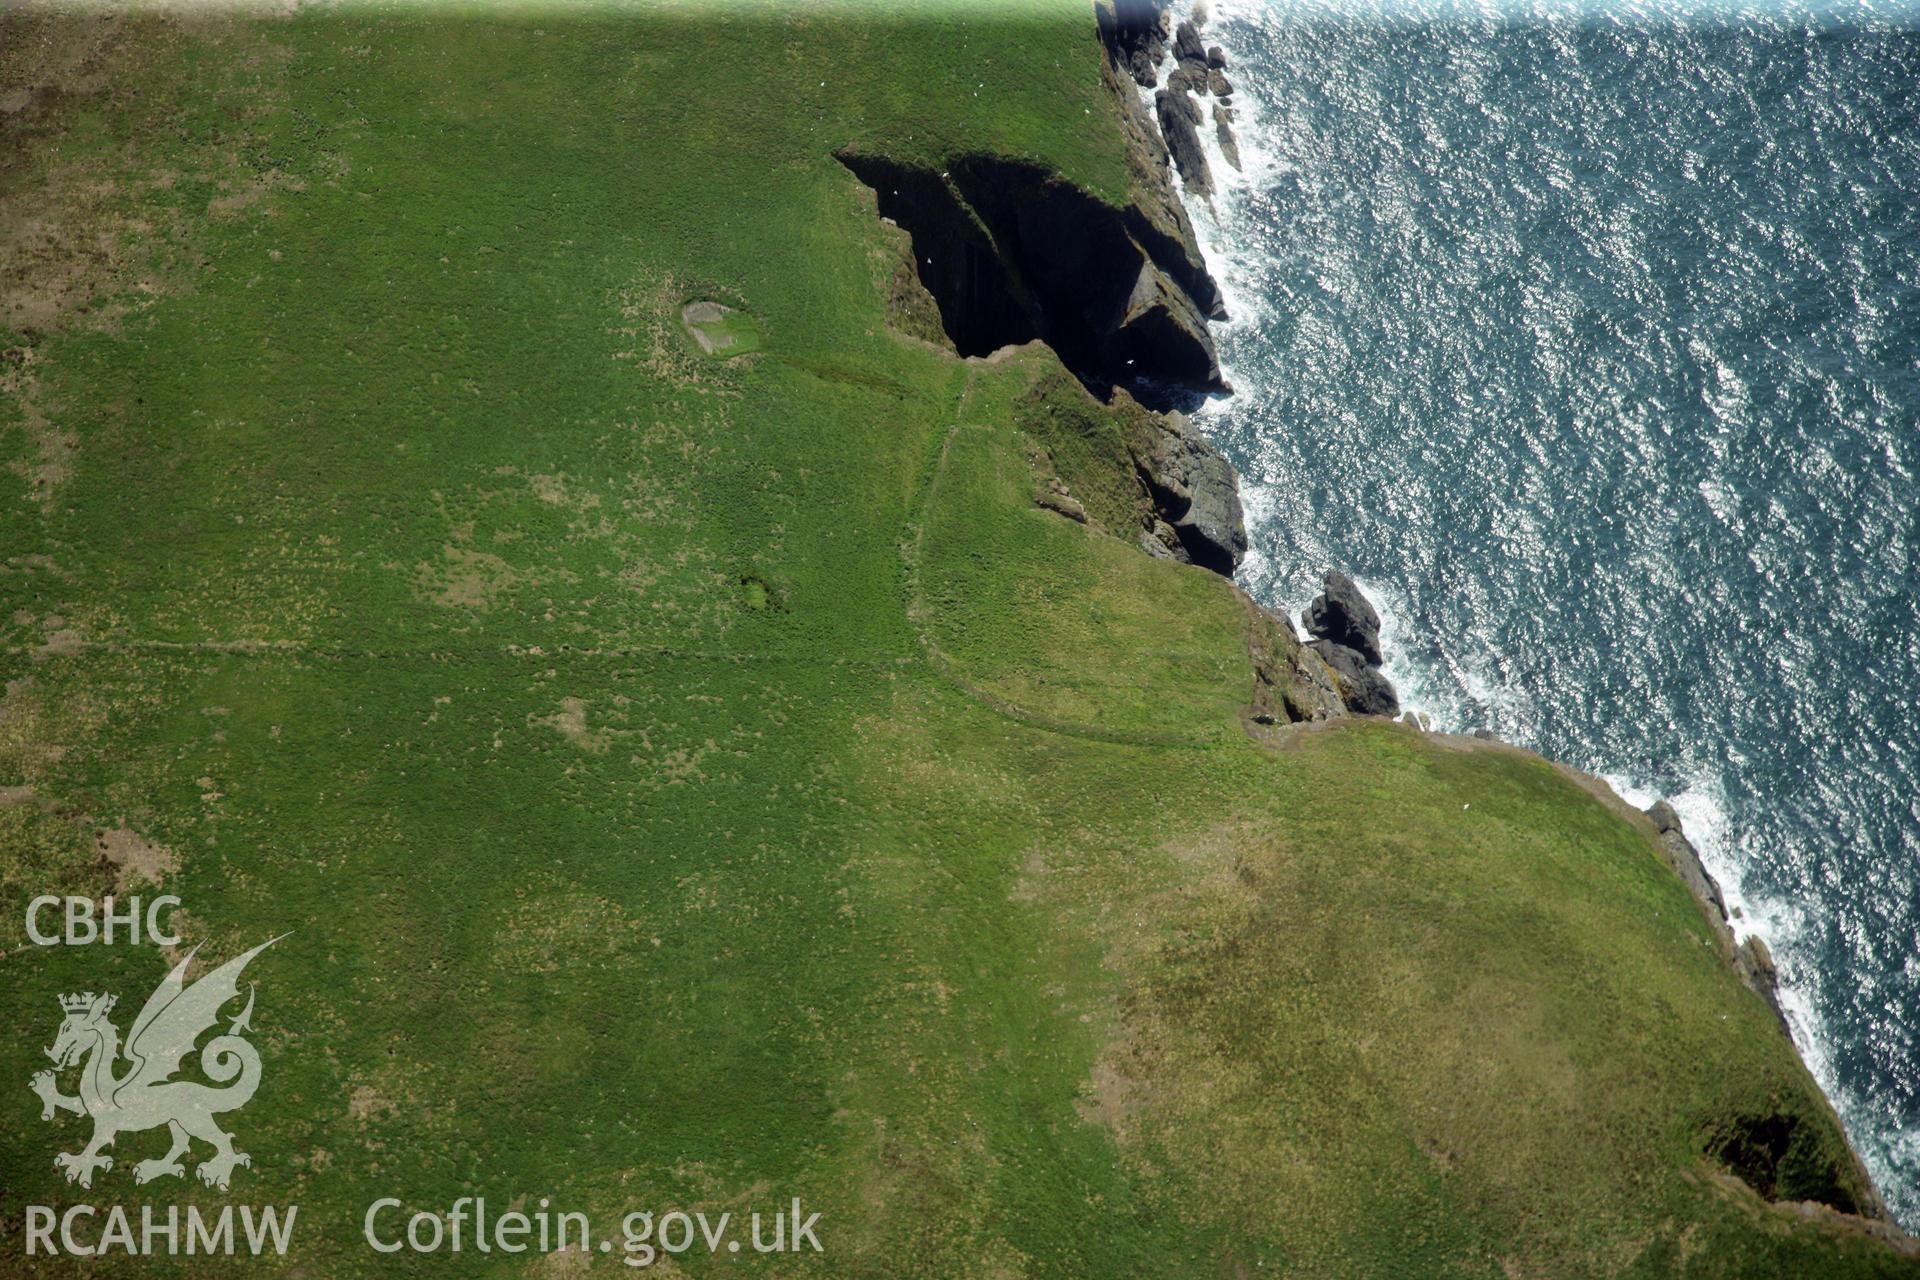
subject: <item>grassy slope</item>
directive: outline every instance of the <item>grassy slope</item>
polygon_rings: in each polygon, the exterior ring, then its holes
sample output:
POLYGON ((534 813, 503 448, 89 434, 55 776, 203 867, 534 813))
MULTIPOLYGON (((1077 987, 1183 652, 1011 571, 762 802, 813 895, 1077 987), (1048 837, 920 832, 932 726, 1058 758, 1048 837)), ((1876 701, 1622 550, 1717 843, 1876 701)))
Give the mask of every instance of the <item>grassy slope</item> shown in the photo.
MULTIPOLYGON (((29 1033, 0 1046, 0 1079, 25 1081, 63 990, 110 987, 130 1006, 163 969, 151 949, 23 950, 18 904, 33 892, 102 892, 116 877, 94 834, 123 822, 178 858, 165 880, 215 954, 294 928, 257 966, 267 1084, 233 1126, 254 1159, 234 1198, 300 1203, 303 1275, 375 1271, 355 1224, 374 1196, 548 1195, 610 1224, 628 1207, 768 1208, 795 1194, 823 1213, 821 1274, 876 1275, 1876 1273, 1888 1257, 1764 1205, 1697 1155, 1703 1130, 1734 1115, 1788 1110, 1838 1140, 1764 1008, 1719 965, 1693 906, 1639 833, 1540 762, 1369 725, 1252 744, 1238 725, 1251 680, 1239 605, 1225 585, 1034 509, 1015 405, 1048 356, 969 367, 884 326, 897 247, 830 150, 852 141, 930 160, 975 147, 1040 157, 1109 194, 1124 182, 1085 13, 1069 4, 1050 20, 383 16, 369 10, 264 22, 5 19, 0 92, 56 83, 7 116, 3 199, 52 228, 9 267, 0 540, 8 692, 0 730, 0 785, 33 789, 0 809, 0 1000, 29 1033), (763 349, 738 361, 701 357, 677 323, 692 296, 739 307, 763 349)), ((23 1205, 73 1199, 47 1162, 82 1130, 42 1125, 23 1087, 0 1113, 0 1223, 17 1232, 23 1205)), ((152 1134, 126 1138, 94 1201, 220 1200, 196 1187, 129 1185, 152 1134)))

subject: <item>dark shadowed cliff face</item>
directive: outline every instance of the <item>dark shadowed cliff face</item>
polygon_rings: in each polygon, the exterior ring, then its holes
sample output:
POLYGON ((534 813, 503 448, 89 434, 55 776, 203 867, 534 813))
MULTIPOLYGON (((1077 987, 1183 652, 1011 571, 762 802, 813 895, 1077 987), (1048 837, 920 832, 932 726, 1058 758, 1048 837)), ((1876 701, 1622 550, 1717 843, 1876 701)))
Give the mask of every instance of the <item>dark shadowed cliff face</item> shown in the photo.
POLYGON ((1157 66, 1165 55, 1169 28, 1167 19, 1159 0, 1115 0, 1111 5, 1100 6, 1097 11, 1102 33, 1116 62, 1141 86, 1151 88, 1156 82, 1157 66))
POLYGON ((962 356, 984 356, 1000 348, 1033 340, 1040 336, 1040 308, 986 226, 964 203, 950 180, 926 168, 898 163, 885 157, 843 153, 838 158, 877 194, 879 214, 910 232, 916 275, 938 306, 944 333, 962 356))
POLYGON ((1092 391, 1125 385, 1146 403, 1164 406, 1195 399, 1195 393, 1225 389, 1207 321, 1226 318, 1220 291, 1201 254, 1191 221, 1175 193, 1168 147, 1139 96, 1135 82, 1151 83, 1166 26, 1155 0, 1125 0, 1097 11, 1106 57, 1101 71, 1125 140, 1128 199, 1118 206, 1097 198, 1041 165, 982 154, 958 155, 939 170, 883 154, 842 150, 836 156, 876 193, 879 213, 909 232, 916 274, 938 308, 944 333, 962 355, 976 355, 1039 338, 1092 391))
POLYGON ((963 156, 942 173, 871 154, 840 152, 838 158, 877 194, 879 214, 908 231, 919 279, 937 304, 945 333, 962 355, 982 355, 1006 346, 1040 338, 1089 387, 1162 384, 1186 390, 1213 390, 1223 385, 1207 322, 1207 308, 1217 307, 1217 289, 1196 256, 1136 206, 1117 209, 1034 165, 987 156, 963 156))

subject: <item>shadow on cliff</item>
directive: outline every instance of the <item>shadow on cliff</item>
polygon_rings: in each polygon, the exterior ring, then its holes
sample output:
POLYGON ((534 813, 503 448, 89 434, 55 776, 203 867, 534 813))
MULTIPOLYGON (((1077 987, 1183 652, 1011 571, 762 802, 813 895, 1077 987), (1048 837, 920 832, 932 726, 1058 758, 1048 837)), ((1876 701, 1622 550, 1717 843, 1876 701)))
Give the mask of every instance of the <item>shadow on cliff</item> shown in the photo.
POLYGON ((835 156, 876 194, 879 215, 903 229, 910 238, 916 274, 936 304, 945 335, 962 356, 982 356, 1004 347, 1040 339, 1085 386, 1104 400, 1116 385, 1156 408, 1191 407, 1211 392, 1225 390, 1206 319, 1224 314, 1212 276, 1135 208, 1111 206, 1038 166, 981 154, 957 158, 944 173, 877 155, 842 150, 835 156))

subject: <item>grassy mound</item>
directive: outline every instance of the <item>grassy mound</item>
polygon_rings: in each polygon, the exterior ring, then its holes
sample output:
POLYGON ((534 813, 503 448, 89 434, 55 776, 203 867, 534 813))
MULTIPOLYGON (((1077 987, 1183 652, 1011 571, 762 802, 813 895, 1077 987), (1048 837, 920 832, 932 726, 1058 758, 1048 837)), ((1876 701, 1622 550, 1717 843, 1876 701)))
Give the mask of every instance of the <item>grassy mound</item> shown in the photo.
MULTIPOLYGON (((1895 1274, 1895 1255, 1843 1225, 1763 1198, 1860 1195, 1832 1117, 1760 1002, 1736 982, 1646 832, 1537 759, 1369 724, 1249 738, 1243 723, 1258 680, 1245 603, 1215 576, 1147 559, 1126 533, 1125 413, 1090 401, 1045 352, 967 363, 940 347, 871 194, 833 155, 848 146, 922 164, 987 152, 1046 164, 1104 199, 1124 199, 1128 178, 1089 13, 1070 3, 1039 13, 457 12, 345 7, 275 17, 0 15, 0 567, 7 673, 0 723, 0 992, 22 1031, 0 1046, 0 1077, 23 1083, 0 1117, 0 1227, 17 1244, 29 1203, 299 1203, 290 1274, 355 1276, 449 1261, 373 1254, 359 1238, 367 1205, 549 1197, 610 1234, 628 1209, 818 1210, 821 1257, 678 1256, 681 1275, 755 1262, 831 1276, 1895 1274), (191 1181, 131 1185, 160 1135, 127 1135, 90 1193, 62 1183, 50 1156, 83 1142, 82 1120, 43 1124, 26 1089, 68 990, 116 990, 130 1013, 167 967, 153 947, 34 948, 21 933, 29 896, 176 892, 186 936, 220 959, 292 929, 254 968, 263 1089, 231 1125, 253 1162, 224 1197, 191 1181), (708 300, 740 345, 708 355, 689 334, 686 306, 708 300), (1048 475, 1079 494, 1087 524, 1034 504, 1048 475)), ((466 1253, 459 1274, 521 1274, 526 1260, 466 1253)), ((196 1275, 191 1258, 108 1264, 109 1270, 196 1275)))

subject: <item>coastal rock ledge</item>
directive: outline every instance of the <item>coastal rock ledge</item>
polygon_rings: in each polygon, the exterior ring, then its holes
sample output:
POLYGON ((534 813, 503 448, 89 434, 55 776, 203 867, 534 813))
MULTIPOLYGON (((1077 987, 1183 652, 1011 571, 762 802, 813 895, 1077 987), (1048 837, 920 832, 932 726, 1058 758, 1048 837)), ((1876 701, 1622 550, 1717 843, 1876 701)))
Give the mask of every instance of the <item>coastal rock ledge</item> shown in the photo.
POLYGON ((1131 386, 1144 399, 1165 399, 1166 390, 1203 393, 1225 389, 1207 320, 1220 307, 1217 286, 1193 252, 1138 203, 1118 209, 1038 165, 987 155, 961 156, 943 172, 877 154, 842 149, 836 157, 876 194, 879 216, 908 233, 917 280, 938 308, 941 328, 960 355, 979 356, 1035 340, 1045 342, 1075 376, 1103 398, 1113 386, 1131 386))
POLYGON ((1659 846, 1665 860, 1701 905, 1725 954, 1742 981, 1765 1000, 1784 1028, 1789 1030, 1778 996, 1778 974, 1766 942, 1756 934, 1736 943, 1724 895, 1717 881, 1706 868, 1698 852, 1684 832, 1679 815, 1664 799, 1644 811, 1659 835, 1659 846))
POLYGON ((1302 624, 1314 641, 1308 646, 1324 660, 1333 674, 1344 705, 1354 714, 1391 717, 1398 715, 1401 707, 1394 687, 1380 669, 1383 662, 1378 613, 1350 577, 1336 570, 1328 570, 1323 579, 1323 590, 1302 613, 1302 624))
POLYGON ((1177 411, 1157 416, 1152 443, 1135 457, 1138 472, 1152 498, 1157 518, 1154 527, 1142 534, 1142 544, 1149 553, 1191 563, 1231 578, 1249 547, 1236 473, 1226 459, 1177 411))

